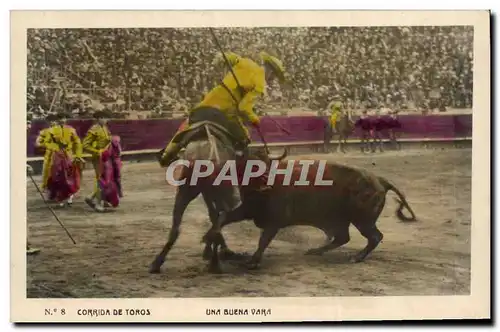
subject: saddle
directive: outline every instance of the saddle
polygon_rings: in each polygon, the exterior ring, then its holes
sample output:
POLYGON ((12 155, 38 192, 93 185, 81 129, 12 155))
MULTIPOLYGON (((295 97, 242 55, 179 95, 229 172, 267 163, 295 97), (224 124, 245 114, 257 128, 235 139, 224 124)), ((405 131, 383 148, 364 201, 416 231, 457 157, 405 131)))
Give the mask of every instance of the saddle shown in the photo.
POLYGON ((182 146, 186 146, 190 142, 196 141, 198 140, 207 139, 208 134, 207 131, 207 126, 210 134, 214 136, 224 144, 227 145, 232 146, 237 150, 241 148, 241 144, 232 133, 223 126, 211 121, 205 120, 207 121, 200 121, 189 125, 189 128, 182 132, 178 134, 176 138, 176 142, 182 146))

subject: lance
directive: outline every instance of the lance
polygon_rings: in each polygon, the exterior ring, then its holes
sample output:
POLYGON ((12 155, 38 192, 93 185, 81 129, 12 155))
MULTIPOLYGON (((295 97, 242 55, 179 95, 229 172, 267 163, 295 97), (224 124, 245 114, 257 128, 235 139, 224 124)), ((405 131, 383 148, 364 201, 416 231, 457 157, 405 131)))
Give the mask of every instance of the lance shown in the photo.
POLYGON ((46 200, 43 194, 38 186, 36 182, 33 178, 31 174, 28 174, 28 175, 36 188, 38 192, 42 198, 43 201, 46 206, 51 212, 55 218, 64 230, 74 244, 76 244, 76 242, 68 230, 65 226, 60 220, 46 200))

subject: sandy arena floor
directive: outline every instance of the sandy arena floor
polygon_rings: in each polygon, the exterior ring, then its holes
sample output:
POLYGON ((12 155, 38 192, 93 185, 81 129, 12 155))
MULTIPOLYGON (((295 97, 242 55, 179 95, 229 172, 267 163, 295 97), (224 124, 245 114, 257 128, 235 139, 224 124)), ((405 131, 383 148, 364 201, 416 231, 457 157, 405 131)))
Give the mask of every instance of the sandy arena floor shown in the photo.
MULTIPOLYGON (((470 247, 471 149, 435 150, 412 150, 369 155, 353 152, 346 155, 332 154, 327 158, 351 165, 366 168, 393 181, 404 193, 420 221, 416 223, 400 223, 394 215, 396 204, 390 196, 377 225, 384 234, 384 240, 364 263, 352 264, 348 257, 365 246, 365 239, 351 225, 351 242, 321 257, 305 256, 303 252, 324 242, 323 232, 309 227, 299 227, 282 230, 266 251, 260 270, 250 272, 235 263, 224 262, 222 275, 213 275, 206 272, 207 263, 201 259, 202 250, 201 237, 210 225, 202 199, 198 198, 186 211, 179 239, 168 257, 161 274, 154 275, 148 274, 148 266, 165 243, 171 222, 174 188, 165 184, 163 170, 155 163, 125 163, 123 171, 124 198, 118 210, 103 214, 94 213, 82 200, 91 189, 93 172, 89 169, 84 172, 82 191, 71 208, 55 210, 76 239, 77 245, 73 244, 43 204, 32 183, 28 181, 28 227, 30 243, 42 250, 37 256, 28 256, 27 275, 28 297, 158 297, 313 296, 436 295, 470 294, 470 247)), ((226 227, 224 231, 229 247, 236 251, 253 253, 257 246, 259 231, 250 220, 226 227)), ((40 184, 40 177, 35 178, 40 184)))

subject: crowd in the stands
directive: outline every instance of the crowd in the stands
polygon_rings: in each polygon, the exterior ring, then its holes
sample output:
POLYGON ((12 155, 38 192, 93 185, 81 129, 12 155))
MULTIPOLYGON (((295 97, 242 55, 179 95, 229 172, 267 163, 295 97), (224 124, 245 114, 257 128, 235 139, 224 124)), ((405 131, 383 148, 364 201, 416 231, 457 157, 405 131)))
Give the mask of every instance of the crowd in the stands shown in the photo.
MULTIPOLYGON (((283 60, 289 80, 283 87, 272 84, 259 104, 264 109, 280 109, 305 108, 313 110, 324 109, 333 99, 340 100, 349 108, 356 109, 386 107, 395 109, 450 108, 471 108, 473 89, 473 28, 463 26, 424 27, 364 27, 296 28, 234 28, 216 29, 221 44, 226 50, 254 58, 262 49, 283 60)), ((222 77, 222 70, 213 61, 218 51, 208 29, 181 29, 164 28, 156 29, 28 29, 28 64, 27 91, 29 117, 40 118, 51 112, 67 111, 75 117, 85 117, 92 114, 96 107, 107 109, 112 117, 125 117, 128 111, 150 111, 161 116, 168 116, 175 112, 185 112, 199 101, 203 95, 218 83, 222 77)))

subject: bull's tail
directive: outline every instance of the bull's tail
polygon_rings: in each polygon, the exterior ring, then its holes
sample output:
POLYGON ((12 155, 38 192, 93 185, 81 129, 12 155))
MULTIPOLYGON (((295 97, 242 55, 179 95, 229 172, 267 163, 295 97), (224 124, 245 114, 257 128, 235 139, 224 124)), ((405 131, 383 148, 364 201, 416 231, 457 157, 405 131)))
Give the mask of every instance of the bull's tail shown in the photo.
POLYGON ((387 191, 392 191, 399 197, 394 199, 398 202, 399 206, 396 212, 396 215, 398 219, 405 222, 416 221, 417 221, 415 214, 411 208, 406 200, 405 195, 397 189, 394 185, 384 178, 380 177, 380 179, 386 190, 387 191), (410 212, 411 216, 412 217, 409 217, 405 216, 402 211, 404 207, 405 208, 410 212))

